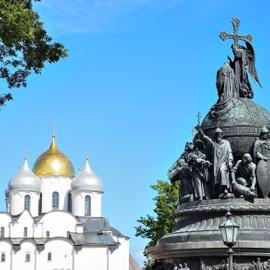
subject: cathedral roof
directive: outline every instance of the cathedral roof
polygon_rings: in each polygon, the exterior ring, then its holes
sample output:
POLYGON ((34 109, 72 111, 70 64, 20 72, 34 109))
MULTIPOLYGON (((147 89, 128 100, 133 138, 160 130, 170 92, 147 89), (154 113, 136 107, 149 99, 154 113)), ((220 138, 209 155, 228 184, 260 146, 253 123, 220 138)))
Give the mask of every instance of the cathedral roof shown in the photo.
POLYGON ((74 170, 73 165, 69 158, 60 151, 57 146, 55 141, 55 137, 53 134, 52 138, 52 142, 48 150, 40 155, 37 159, 34 165, 33 169, 34 173, 38 176, 61 176, 74 177, 74 170))
POLYGON ((119 232, 116 228, 111 227, 108 219, 103 217, 77 217, 78 221, 83 225, 83 233, 70 233, 70 236, 75 245, 83 245, 83 246, 87 245, 94 246, 98 245, 116 247, 120 244, 114 240, 112 236, 124 237, 122 238, 130 239, 119 232))
POLYGON ((72 184, 72 188, 73 190, 84 191, 95 191, 102 192, 102 183, 100 179, 94 174, 89 164, 88 159, 86 159, 85 165, 73 182, 72 184))
POLYGON ((39 192, 41 187, 41 184, 39 178, 32 172, 33 171, 29 168, 28 163, 26 158, 23 165, 20 169, 17 175, 12 178, 11 179, 9 183, 9 190, 37 191, 39 192))

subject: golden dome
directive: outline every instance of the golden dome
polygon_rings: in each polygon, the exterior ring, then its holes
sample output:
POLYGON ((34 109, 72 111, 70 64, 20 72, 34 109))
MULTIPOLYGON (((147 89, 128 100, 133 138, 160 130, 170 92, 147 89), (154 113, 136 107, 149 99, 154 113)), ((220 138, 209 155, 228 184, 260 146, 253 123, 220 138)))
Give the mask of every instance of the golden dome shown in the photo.
POLYGON ((53 134, 52 138, 52 142, 48 150, 39 156, 34 165, 33 172, 38 176, 61 176, 74 177, 74 169, 72 163, 67 156, 66 156, 60 151, 59 151, 55 142, 55 137, 53 134))

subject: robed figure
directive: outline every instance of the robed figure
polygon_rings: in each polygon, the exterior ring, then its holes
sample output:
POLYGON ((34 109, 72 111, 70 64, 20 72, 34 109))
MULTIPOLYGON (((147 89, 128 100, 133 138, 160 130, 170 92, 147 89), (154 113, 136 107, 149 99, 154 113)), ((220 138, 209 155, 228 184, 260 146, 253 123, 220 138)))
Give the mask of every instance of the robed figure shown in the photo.
POLYGON ((217 195, 222 195, 225 199, 231 188, 230 179, 230 170, 233 165, 233 156, 231 146, 229 141, 223 139, 223 132, 220 128, 216 128, 214 136, 214 141, 209 137, 205 135, 201 128, 199 132, 201 135, 203 140, 207 143, 212 160, 211 160, 213 172, 213 184, 216 188, 217 195))
POLYGON ((264 127, 261 129, 260 138, 255 141, 254 146, 254 157, 255 161, 257 164, 257 171, 256 171, 259 187, 263 197, 267 197, 270 192, 270 146, 269 133, 268 128, 264 127))
POLYGON ((191 166, 192 172, 192 177, 194 189, 195 197, 198 201, 205 199, 203 198, 208 199, 211 197, 212 193, 212 189, 209 177, 209 173, 208 172, 211 165, 211 163, 207 160, 206 159, 206 155, 201 151, 205 150, 203 141, 199 139, 198 138, 195 142, 195 146, 193 151, 189 154, 189 158, 188 160, 190 168, 191 166))
POLYGON ((180 181, 179 197, 182 203, 183 202, 193 201, 194 187, 193 189, 192 178, 192 173, 191 168, 188 163, 189 158, 189 154, 193 151, 194 147, 193 143, 189 142, 185 143, 185 147, 184 151, 179 158, 171 167, 168 172, 168 177, 172 183, 178 181, 180 181))

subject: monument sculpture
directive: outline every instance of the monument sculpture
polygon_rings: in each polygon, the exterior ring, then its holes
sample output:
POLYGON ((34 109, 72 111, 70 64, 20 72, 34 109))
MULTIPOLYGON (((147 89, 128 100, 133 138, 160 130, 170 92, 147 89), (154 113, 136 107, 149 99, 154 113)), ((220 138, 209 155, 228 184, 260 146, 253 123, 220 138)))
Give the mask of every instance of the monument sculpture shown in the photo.
POLYGON ((200 201, 204 198, 208 200, 211 196, 211 187, 209 184, 209 176, 208 169, 211 164, 207 159, 206 161, 206 156, 202 151, 204 147, 202 141, 198 139, 198 140, 195 141, 195 147, 190 153, 188 157, 188 164, 191 168, 194 191, 194 198, 200 201))
POLYGON ((218 226, 225 221, 225 214, 229 208, 239 228, 239 232, 233 259, 233 269, 245 270, 250 269, 270 269, 270 139, 269 135, 270 121, 270 113, 265 109, 253 101, 254 93, 249 80, 249 75, 260 87, 261 85, 255 66, 255 51, 252 44, 252 37, 248 35, 243 36, 238 33, 240 22, 237 18, 232 18, 233 34, 222 32, 219 36, 223 41, 228 40, 234 41, 231 46, 233 58, 228 57, 228 59, 217 72, 216 86, 218 95, 217 102, 212 106, 202 122, 198 121, 192 141, 186 143, 184 152, 169 170, 168 177, 172 182, 180 180, 180 199, 177 210, 176 219, 176 226, 173 232, 161 238, 156 246, 148 248, 147 253, 154 263, 154 269, 173 269, 208 270, 229 269, 229 262, 227 258, 227 249, 223 242, 218 226))
POLYGON ((232 188, 234 193, 237 194, 237 193, 247 199, 250 198, 254 198, 257 196, 256 193, 256 165, 252 162, 252 158, 250 154, 246 153, 245 155, 244 153, 242 160, 238 160, 232 169, 231 174, 231 178, 232 188))

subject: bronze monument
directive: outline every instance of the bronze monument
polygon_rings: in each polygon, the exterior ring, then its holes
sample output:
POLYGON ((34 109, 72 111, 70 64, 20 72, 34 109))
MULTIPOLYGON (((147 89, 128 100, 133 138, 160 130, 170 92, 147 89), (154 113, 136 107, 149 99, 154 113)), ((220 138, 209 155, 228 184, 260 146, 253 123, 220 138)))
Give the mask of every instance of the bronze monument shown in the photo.
POLYGON ((270 113, 265 109, 253 101, 254 93, 249 80, 249 76, 261 87, 255 64, 255 51, 252 45, 252 39, 250 35, 243 36, 238 34, 239 21, 236 17, 232 21, 234 33, 229 35, 225 32, 220 33, 221 40, 233 40, 231 47, 233 55, 233 60, 229 56, 227 62, 218 70, 216 84, 218 96, 218 100, 210 109, 203 122, 195 127, 196 133, 191 142, 186 144, 185 151, 168 172, 168 176, 171 181, 180 181, 180 197, 176 217, 176 226, 173 232, 161 238, 156 246, 148 248, 147 253, 154 262, 154 269, 174 269, 207 270, 228 269, 227 254, 227 249, 222 240, 219 225, 224 222, 226 213, 229 208, 235 221, 239 226, 238 240, 235 248, 233 269, 270 269, 270 139, 268 131, 270 127, 270 113))

